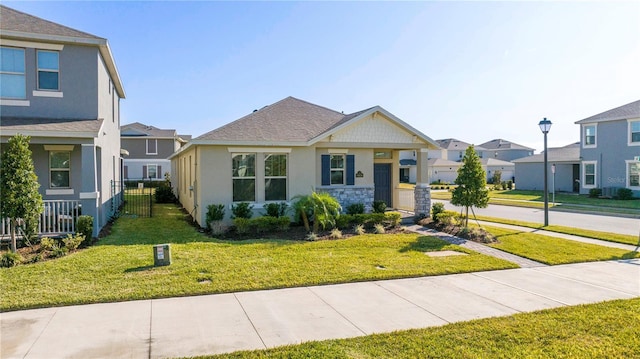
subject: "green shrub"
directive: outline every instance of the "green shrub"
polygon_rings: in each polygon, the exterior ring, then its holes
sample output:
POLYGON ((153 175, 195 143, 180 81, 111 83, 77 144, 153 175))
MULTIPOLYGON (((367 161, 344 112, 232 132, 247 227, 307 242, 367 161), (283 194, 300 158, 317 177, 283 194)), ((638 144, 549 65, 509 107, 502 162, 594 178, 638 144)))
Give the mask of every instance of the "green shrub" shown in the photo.
POLYGON ((369 214, 366 214, 367 218, 364 223, 367 224, 371 226, 373 226, 377 224, 383 224, 386 218, 384 213, 373 213, 369 214))
POLYGON ((247 202, 239 202, 241 203, 234 204, 231 209, 233 214, 231 218, 243 218, 248 219, 252 217, 253 213, 253 205, 247 202))
POLYGON ((386 209, 387 206, 385 202, 380 200, 378 200, 373 202, 373 212, 376 213, 384 213, 386 209))
POLYGON ((55 258, 59 258, 65 256, 67 253, 67 249, 64 247, 57 247, 59 248, 55 248, 52 252, 52 256, 55 258))
POLYGON ((384 217, 383 224, 392 227, 398 227, 401 221, 401 214, 398 212, 385 212, 384 217))
POLYGON ((268 216, 277 218, 285 216, 288 209, 288 204, 285 202, 282 202, 278 203, 268 203, 265 207, 267 217, 268 216))
POLYGON ((240 234, 245 234, 249 232, 251 226, 251 222, 250 220, 246 218, 238 217, 233 220, 234 225, 237 233, 240 234))
POLYGON ((170 185, 171 184, 163 184, 159 186, 158 186, 155 191, 155 195, 154 193, 156 203, 174 203, 178 200, 177 199, 170 185))
POLYGON ((437 215, 445 211, 445 207, 444 203, 439 202, 435 202, 432 206, 432 219, 437 222, 437 215))
POLYGON ((356 214, 363 214, 365 211, 365 207, 364 203, 354 203, 350 205, 348 205, 346 210, 347 214, 353 215, 356 214))
POLYGON ((21 257, 18 253, 12 252, 9 251, 2 254, 0 258, 0 267, 7 268, 13 267, 16 266, 21 263, 22 258, 21 257))
POLYGON ((336 227, 340 229, 342 229, 350 227, 353 222, 354 224, 354 220, 355 216, 350 214, 343 214, 345 215, 341 215, 336 218, 336 227))
POLYGON ((617 199, 622 200, 629 200, 633 199, 633 193, 631 189, 625 188, 619 188, 617 191, 617 199))
POLYGON ((591 198, 597 198, 601 196, 602 194, 602 189, 598 188, 593 188, 589 190, 589 195, 587 195, 591 198))
POLYGON ((58 241, 52 238, 48 237, 43 237, 40 242, 41 248, 43 250, 48 251, 52 251, 58 248, 59 248, 59 246, 58 241))
POLYGON ((508 180, 507 183, 507 188, 508 190, 512 190, 513 188, 513 182, 512 180, 508 180))
POLYGON ((77 249, 84 240, 85 239, 84 235, 80 234, 74 236, 70 234, 68 234, 66 238, 63 238, 64 248, 65 248, 67 252, 71 252, 77 249))
POLYGON ((225 214, 225 204, 212 204, 207 206, 206 221, 206 226, 213 236, 222 234, 226 232, 227 226, 222 222, 224 218, 225 214))
POLYGON ((458 212, 445 210, 444 212, 440 213, 436 216, 435 222, 439 225, 445 226, 454 224, 458 221, 459 217, 459 216, 458 212))
POLYGON ((356 224, 358 225, 354 225, 353 230, 356 235, 362 235, 366 233, 364 226, 361 224, 356 224))
MULTIPOLYGON (((93 217, 88 215, 82 215, 78 217, 77 224, 77 229, 76 233, 79 234, 83 235, 85 239, 91 239, 93 236, 93 217)), ((87 241, 87 243, 89 242, 91 241, 87 241)))

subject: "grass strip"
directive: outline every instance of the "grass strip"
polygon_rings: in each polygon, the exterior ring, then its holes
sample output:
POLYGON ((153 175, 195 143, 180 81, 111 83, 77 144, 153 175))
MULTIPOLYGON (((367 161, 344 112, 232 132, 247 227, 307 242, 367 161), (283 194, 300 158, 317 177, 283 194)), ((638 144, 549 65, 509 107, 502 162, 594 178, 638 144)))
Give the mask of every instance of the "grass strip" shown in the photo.
POLYGON ((482 227, 497 238, 499 242, 488 244, 489 246, 523 257, 539 262, 551 265, 594 261, 628 259, 638 257, 640 257, 640 253, 627 251, 622 249, 606 247, 593 244, 579 242, 528 232, 488 226, 482 227))
POLYGON ((605 232, 555 225, 544 226, 539 223, 530 222, 483 216, 476 216, 477 219, 488 222, 507 224, 537 229, 542 229, 548 231, 596 239, 613 242, 634 245, 638 244, 638 237, 629 235, 605 232))
POLYGON ((391 358, 403 359, 422 358, 615 358, 636 358, 640 352, 640 298, 627 300, 618 300, 594 304, 565 307, 503 317, 476 320, 451 324, 440 327, 402 331, 385 334, 378 334, 354 338, 312 342, 263 350, 238 352, 224 355, 198 357, 203 358, 391 358))
POLYGON ((480 254, 435 238, 412 233, 375 235, 369 234, 340 240, 304 242, 281 239, 260 239, 241 241, 223 241, 203 235, 186 222, 184 213, 174 205, 155 205, 153 218, 118 218, 110 235, 91 247, 55 260, 0 269, 0 309, 4 311, 54 306, 219 293, 387 279, 438 275, 510 268, 517 268, 513 263, 480 254), (153 267, 153 244, 171 243, 171 266, 153 267), (425 251, 455 250, 470 255, 433 258, 426 256, 425 251))

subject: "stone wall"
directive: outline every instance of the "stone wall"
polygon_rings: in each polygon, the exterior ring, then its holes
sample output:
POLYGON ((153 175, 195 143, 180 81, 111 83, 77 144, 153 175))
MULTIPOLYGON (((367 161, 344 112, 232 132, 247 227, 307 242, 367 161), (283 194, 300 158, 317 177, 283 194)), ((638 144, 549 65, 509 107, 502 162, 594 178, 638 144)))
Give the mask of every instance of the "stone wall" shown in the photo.
POLYGON ((320 192, 325 192, 336 198, 342 207, 344 213, 349 205, 357 203, 363 203, 365 207, 365 213, 369 213, 372 211, 374 198, 374 186, 349 186, 347 187, 320 187, 316 190, 320 192))
POLYGON ((414 207, 415 205, 414 213, 417 218, 430 216, 431 203, 430 190, 430 185, 420 183, 415 186, 414 193, 414 207))

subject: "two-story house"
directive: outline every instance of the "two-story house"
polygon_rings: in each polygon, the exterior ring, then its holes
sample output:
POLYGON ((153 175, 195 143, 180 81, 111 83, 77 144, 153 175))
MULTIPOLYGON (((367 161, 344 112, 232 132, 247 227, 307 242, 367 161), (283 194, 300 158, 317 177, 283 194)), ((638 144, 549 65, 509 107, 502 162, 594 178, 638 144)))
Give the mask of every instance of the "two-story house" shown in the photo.
POLYGON ((513 161, 513 160, 534 155, 534 149, 502 139, 494 139, 492 140, 481 144, 478 146, 485 149, 485 157, 505 161, 513 161))
POLYGON ((73 221, 64 220, 64 227, 59 218, 77 217, 80 207, 82 214, 94 216, 94 236, 104 226, 119 204, 114 185, 121 177, 120 120, 120 100, 126 96, 107 40, 90 34, 23 13, 0 5, 0 141, 3 147, 11 136, 21 134, 31 136, 30 145, 45 207, 40 226, 41 233, 61 233, 73 231, 73 221))
POLYGON ((123 176, 125 181, 130 180, 138 180, 143 179, 155 181, 160 180, 164 180, 166 174, 171 172, 171 161, 167 158, 179 149, 190 140, 191 136, 178 135, 176 129, 160 129, 156 127, 137 122, 121 126, 121 147, 128 152, 124 159, 123 176))
POLYGON ((603 112, 576 122, 580 127, 581 144, 580 149, 581 170, 580 193, 588 193, 591 188, 601 188, 606 195, 614 195, 617 188, 630 188, 636 197, 640 196, 640 100, 622 106, 603 112))

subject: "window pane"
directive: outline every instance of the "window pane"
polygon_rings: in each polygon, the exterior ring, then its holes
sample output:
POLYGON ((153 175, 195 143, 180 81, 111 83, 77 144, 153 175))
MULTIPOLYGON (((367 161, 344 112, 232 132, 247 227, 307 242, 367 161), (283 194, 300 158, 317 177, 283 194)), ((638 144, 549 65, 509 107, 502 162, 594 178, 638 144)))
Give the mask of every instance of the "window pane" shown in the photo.
POLYGON ((51 160, 50 161, 50 167, 53 169, 69 168, 70 162, 70 152, 51 152, 50 155, 51 160))
POLYGON ((286 170, 286 155, 282 154, 269 154, 265 159, 265 176, 269 177, 274 176, 286 176, 287 171, 286 170))
POLYGON ((632 136, 632 142, 640 142, 640 132, 633 132, 631 138, 632 136))
POLYGON ((38 68, 41 69, 58 70, 58 52, 42 51, 38 51, 38 68))
POLYGON ((251 202, 255 201, 255 179, 233 179, 233 202, 239 202, 244 201, 251 202))
POLYGON ((331 184, 344 184, 344 171, 338 170, 332 170, 331 173, 331 184))
POLYGON ((59 90, 58 81, 59 75, 57 72, 53 72, 39 71, 38 74, 38 85, 39 89, 50 90, 59 90))
POLYGON ((6 48, 0 48, 0 71, 4 72, 23 73, 24 75, 25 69, 25 64, 24 49, 6 48))
POLYGON ((586 175, 585 178, 586 185, 594 185, 595 183, 595 176, 593 175, 586 175))
POLYGON ((332 155, 331 158, 331 166, 330 164, 331 169, 340 169, 344 168, 344 156, 340 155, 332 155))
POLYGON ((0 97, 7 98, 26 98, 26 84, 24 75, 0 74, 0 97))
POLYGON ((632 186, 636 187, 640 186, 640 163, 630 163, 629 166, 629 185, 632 186))
POLYGON ((148 178, 157 178, 157 167, 155 166, 148 166, 147 169, 147 174, 148 178))
POLYGON ((271 179, 265 179, 265 200, 268 201, 282 200, 286 200, 286 179, 275 178, 271 179))
POLYGON ((255 177, 255 154, 237 154, 232 156, 232 177, 255 177))
POLYGON ((633 121, 635 122, 631 122, 631 131, 634 132, 640 132, 640 121, 633 121))
POLYGON ((595 165, 593 164, 586 164, 585 167, 585 173, 587 174, 591 174, 591 175, 595 174, 595 165))
POLYGON ((51 173, 51 187, 54 188, 66 188, 70 187, 69 182, 69 173, 71 173, 67 170, 58 171, 52 170, 51 173))

